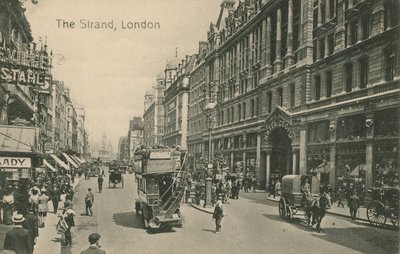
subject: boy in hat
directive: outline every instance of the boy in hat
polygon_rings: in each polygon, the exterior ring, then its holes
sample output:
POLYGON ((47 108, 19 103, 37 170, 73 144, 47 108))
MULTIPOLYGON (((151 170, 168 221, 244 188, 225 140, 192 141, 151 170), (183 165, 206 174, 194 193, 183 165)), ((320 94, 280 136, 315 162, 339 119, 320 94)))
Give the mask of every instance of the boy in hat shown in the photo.
POLYGON ((100 234, 96 233, 93 233, 89 235, 88 239, 90 244, 89 248, 81 252, 81 254, 106 254, 106 252, 105 251, 100 249, 101 247, 99 243, 99 239, 101 238, 100 234))
POLYGON ((23 228, 21 224, 25 221, 25 219, 22 214, 17 214, 12 217, 12 222, 14 223, 15 227, 7 232, 5 238, 4 245, 4 249, 7 250, 11 250, 15 251, 16 254, 32 254, 33 251, 29 233, 29 231, 23 228))

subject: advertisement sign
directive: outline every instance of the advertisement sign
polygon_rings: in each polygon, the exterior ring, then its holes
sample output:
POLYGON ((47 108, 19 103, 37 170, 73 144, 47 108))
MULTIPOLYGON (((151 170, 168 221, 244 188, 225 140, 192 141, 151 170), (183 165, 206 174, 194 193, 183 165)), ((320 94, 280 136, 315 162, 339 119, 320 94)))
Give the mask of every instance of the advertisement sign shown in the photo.
POLYGON ((46 73, 42 70, 37 70, 29 68, 30 67, 20 66, 6 65, 0 64, 0 79, 1 83, 6 83, 22 85, 32 86, 41 90, 45 91, 49 91, 50 87, 50 81, 48 77, 46 77, 46 73))
POLYGON ((25 157, 0 157, 0 168, 30 168, 31 166, 31 158, 25 157))

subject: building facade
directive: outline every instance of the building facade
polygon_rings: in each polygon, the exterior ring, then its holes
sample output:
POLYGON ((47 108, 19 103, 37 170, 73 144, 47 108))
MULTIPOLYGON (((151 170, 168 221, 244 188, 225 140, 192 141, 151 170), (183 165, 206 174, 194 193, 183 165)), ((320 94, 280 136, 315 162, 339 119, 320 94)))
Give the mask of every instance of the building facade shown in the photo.
POLYGON ((141 146, 143 144, 144 128, 143 122, 141 117, 133 117, 133 118, 130 122, 129 128, 128 135, 129 158, 133 165, 133 158, 135 150, 141 146))
POLYGON ((129 161, 129 141, 127 137, 120 137, 118 145, 118 160, 125 163, 129 161))
POLYGON ((163 144, 170 147, 179 145, 183 150, 187 150, 188 117, 189 97, 189 90, 190 86, 189 82, 190 74, 196 60, 196 55, 189 56, 187 55, 177 66, 175 75, 170 80, 170 72, 169 67, 167 64, 166 73, 166 83, 165 98, 164 102, 165 118, 163 144))
MULTIPOLYGON (((272 179, 288 174, 317 173, 323 182, 333 186, 347 175, 354 175, 361 179, 365 187, 371 187, 380 171, 399 168, 399 108, 399 56, 398 52, 399 16, 398 1, 374 0, 302 0, 266 1, 250 0, 244 1, 235 6, 235 1, 224 0, 221 5, 220 16, 215 24, 211 24, 208 34, 208 53, 206 57, 208 71, 207 92, 215 91, 217 105, 214 109, 214 127, 212 131, 212 155, 225 157, 233 170, 239 169, 238 163, 244 172, 256 176, 260 188, 268 187, 272 179)), ((189 126, 199 121, 191 118, 189 126)), ((203 149, 207 147, 207 139, 203 149)))

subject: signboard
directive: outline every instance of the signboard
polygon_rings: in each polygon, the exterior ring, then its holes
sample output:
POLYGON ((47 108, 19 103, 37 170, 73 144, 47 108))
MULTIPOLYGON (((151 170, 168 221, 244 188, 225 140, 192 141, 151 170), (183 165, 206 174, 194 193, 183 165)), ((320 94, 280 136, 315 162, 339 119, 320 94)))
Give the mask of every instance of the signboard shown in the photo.
POLYGON ((30 168, 31 166, 31 158, 25 157, 0 157, 0 168, 30 168))

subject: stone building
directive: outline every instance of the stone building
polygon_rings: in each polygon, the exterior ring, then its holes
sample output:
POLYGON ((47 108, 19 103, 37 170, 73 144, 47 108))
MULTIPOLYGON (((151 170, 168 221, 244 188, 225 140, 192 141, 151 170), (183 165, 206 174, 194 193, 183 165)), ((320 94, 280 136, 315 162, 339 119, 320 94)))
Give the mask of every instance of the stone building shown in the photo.
MULTIPOLYGON (((273 178, 280 178, 285 174, 317 173, 323 182, 334 186, 343 176, 352 175, 361 179, 365 187, 371 187, 378 173, 386 169, 399 169, 399 48, 399 2, 390 0, 283 0, 279 1, 253 0, 242 1, 236 6, 234 0, 224 0, 221 5, 221 13, 215 25, 211 24, 208 34, 208 52, 207 56, 208 76, 206 91, 216 91, 217 105, 214 109, 215 123, 212 133, 212 155, 226 158, 233 170, 238 163, 242 164, 245 172, 256 176, 260 188, 267 188, 273 178)), ((208 140, 202 144, 207 147, 208 140)))
POLYGON ((133 117, 132 121, 131 119, 130 121, 128 135, 129 159, 130 157, 131 162, 133 162, 133 158, 135 150, 143 144, 144 128, 143 122, 141 117, 133 117))
POLYGON ((189 89, 190 85, 189 83, 190 73, 193 68, 196 59, 196 55, 189 56, 187 55, 179 64, 178 62, 176 69, 172 70, 172 65, 167 65, 165 72, 166 76, 166 86, 164 103, 165 117, 163 141, 163 144, 170 147, 179 145, 183 150, 187 150, 188 117, 189 97, 189 89), (175 75, 171 75, 174 70, 175 75))

